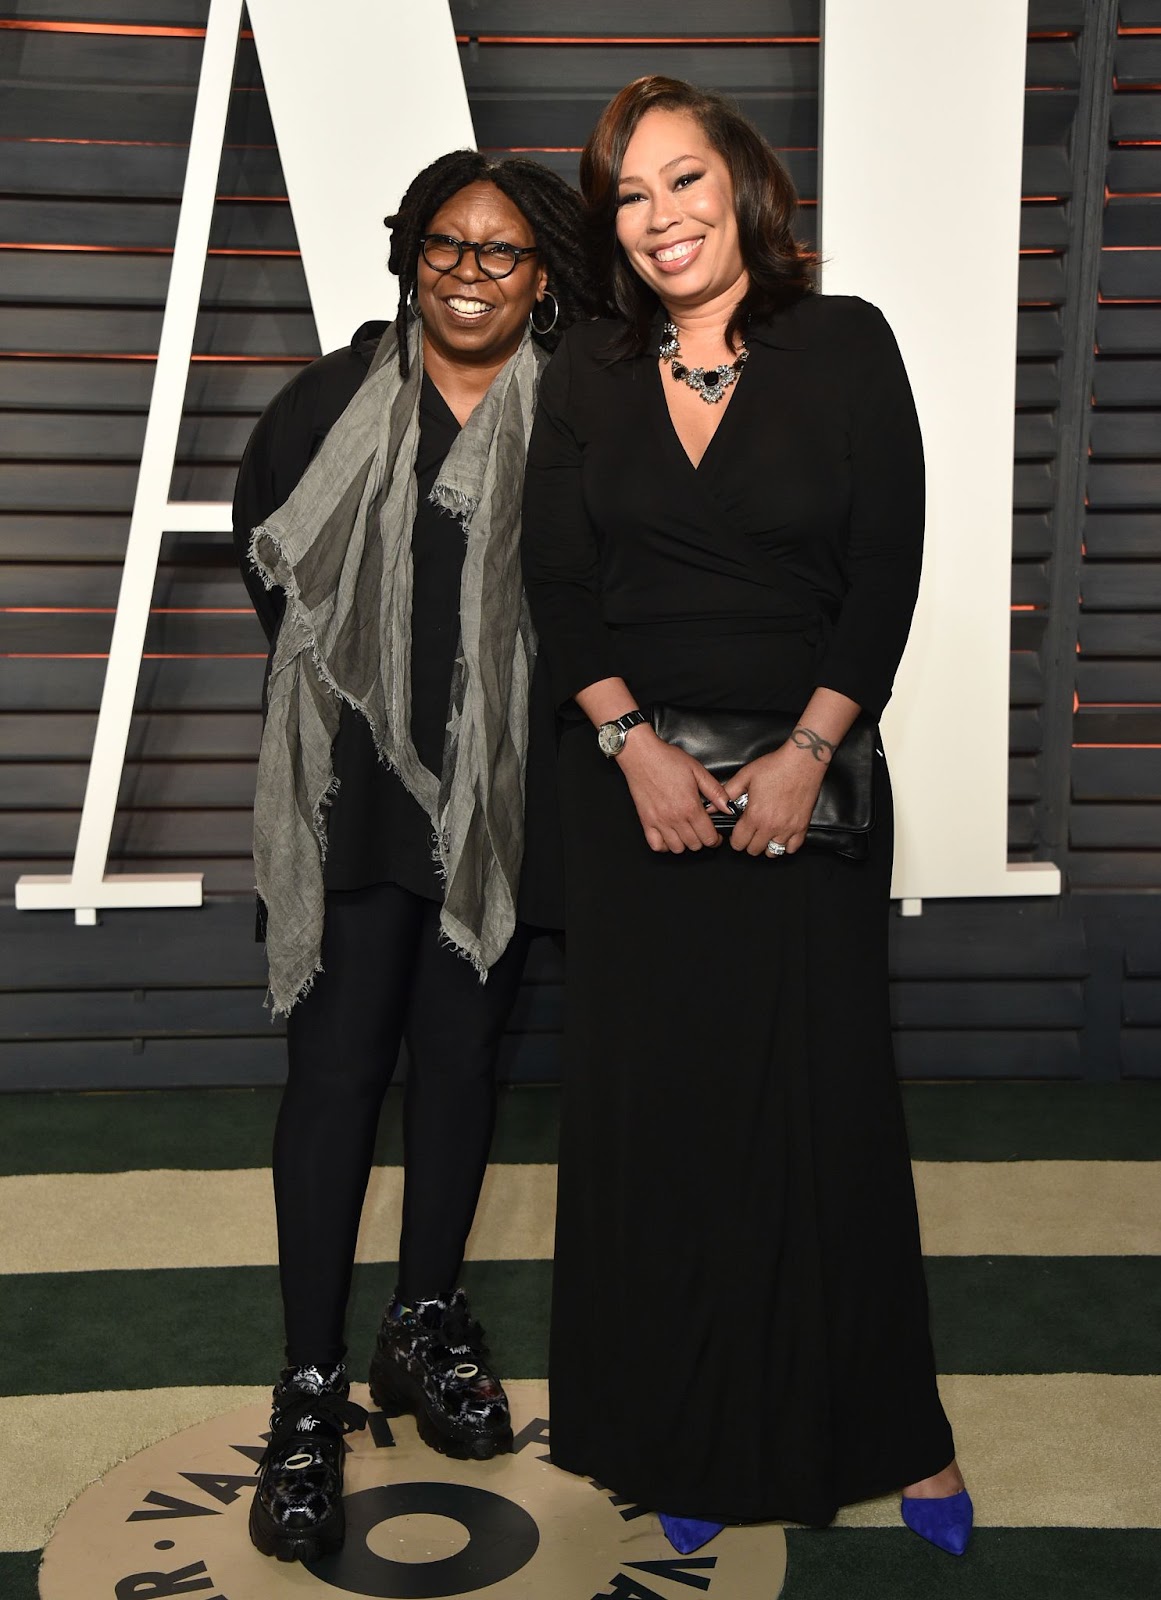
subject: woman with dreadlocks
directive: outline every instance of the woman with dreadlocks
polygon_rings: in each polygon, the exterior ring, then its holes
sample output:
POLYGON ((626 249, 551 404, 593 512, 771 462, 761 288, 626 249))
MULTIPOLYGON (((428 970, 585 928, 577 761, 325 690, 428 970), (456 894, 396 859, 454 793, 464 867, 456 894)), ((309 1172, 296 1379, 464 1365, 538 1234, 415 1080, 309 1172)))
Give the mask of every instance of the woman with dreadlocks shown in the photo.
POLYGON ((275 398, 259 422, 242 462, 234 505, 235 537, 248 589, 272 646, 255 807, 255 871, 265 918, 272 1009, 287 1014, 288 1078, 277 1121, 273 1160, 287 1363, 273 1394, 272 1432, 251 1511, 251 1538, 263 1553, 309 1562, 343 1542, 342 1435, 366 1420, 350 1399, 343 1328, 358 1229, 383 1097, 404 1038, 410 1062, 404 1105, 405 1180, 398 1285, 383 1318, 371 1367, 371 1398, 389 1414, 412 1411, 428 1444, 455 1457, 485 1459, 512 1446, 509 1407, 458 1279, 494 1127, 496 1051, 518 988, 531 929, 560 926, 552 698, 533 671, 534 647, 519 575, 519 514, 525 454, 541 367, 562 331, 594 308, 584 268, 579 197, 543 165, 518 158, 498 163, 466 149, 443 156, 417 176, 388 225, 401 308, 395 325, 364 324, 349 346, 310 364, 275 398))

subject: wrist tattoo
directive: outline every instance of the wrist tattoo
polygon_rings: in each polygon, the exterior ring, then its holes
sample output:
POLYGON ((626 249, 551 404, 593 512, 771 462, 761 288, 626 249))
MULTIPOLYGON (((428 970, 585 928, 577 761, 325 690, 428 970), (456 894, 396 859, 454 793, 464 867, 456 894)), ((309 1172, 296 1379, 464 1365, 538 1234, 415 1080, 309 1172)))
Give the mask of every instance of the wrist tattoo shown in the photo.
POLYGON ((809 728, 799 725, 792 732, 791 739, 797 748, 809 751, 816 761, 826 764, 831 760, 836 748, 835 744, 827 740, 809 728))

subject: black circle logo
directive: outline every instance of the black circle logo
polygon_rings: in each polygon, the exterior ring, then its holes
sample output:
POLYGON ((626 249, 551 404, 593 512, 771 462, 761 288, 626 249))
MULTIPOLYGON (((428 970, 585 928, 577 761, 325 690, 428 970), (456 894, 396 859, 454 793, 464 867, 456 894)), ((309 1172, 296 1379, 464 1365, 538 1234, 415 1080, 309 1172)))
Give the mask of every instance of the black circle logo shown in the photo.
POLYGON ((536 1521, 521 1506, 497 1494, 469 1485, 440 1482, 408 1482, 373 1487, 344 1497, 348 1533, 342 1551, 311 1564, 310 1572, 334 1588, 375 1600, 435 1600, 439 1597, 464 1595, 505 1580, 525 1566, 537 1552, 540 1536, 536 1521), (394 1561, 373 1552, 368 1541, 373 1530, 389 1518, 419 1514, 443 1517, 459 1522, 469 1533, 468 1545, 450 1557, 424 1564, 394 1561))

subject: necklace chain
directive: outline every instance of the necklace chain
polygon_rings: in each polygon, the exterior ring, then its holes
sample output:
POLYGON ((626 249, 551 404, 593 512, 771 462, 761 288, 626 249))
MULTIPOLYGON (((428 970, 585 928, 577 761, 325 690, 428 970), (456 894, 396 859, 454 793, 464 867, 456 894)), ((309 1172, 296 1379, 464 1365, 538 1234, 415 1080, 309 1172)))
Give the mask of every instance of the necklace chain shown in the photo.
POLYGON ((661 360, 670 364, 671 373, 674 379, 685 383, 708 404, 716 404, 736 381, 748 359, 749 351, 744 344, 734 362, 709 369, 689 367, 679 359, 681 354, 677 329, 672 320, 667 320, 663 329, 659 354, 661 360))

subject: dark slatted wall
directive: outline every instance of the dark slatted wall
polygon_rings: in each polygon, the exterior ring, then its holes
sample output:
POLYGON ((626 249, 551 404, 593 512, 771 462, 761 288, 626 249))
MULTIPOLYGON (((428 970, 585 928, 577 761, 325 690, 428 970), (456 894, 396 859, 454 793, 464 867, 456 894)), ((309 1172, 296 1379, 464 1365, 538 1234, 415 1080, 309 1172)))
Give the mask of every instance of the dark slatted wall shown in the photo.
MULTIPOLYGON (((1115 1075, 1120 1071, 1120 1006, 1126 1006, 1125 1070, 1161 1073, 1161 958, 1151 964, 1147 923, 1107 897, 1161 885, 1158 638, 1152 557, 1161 498, 1157 417, 1161 380, 1159 3, 1133 1, 1031 0, 1021 270, 1013 597, 1011 839, 1014 857, 1057 859, 1085 893, 1060 903, 931 905, 920 923, 898 923, 895 960, 901 1070, 911 1075, 1115 1075)), ((71 857, 117 592, 184 168, 208 0, 25 0, 0 11, 0 896, 21 871, 65 871, 71 857)), ((203 912, 111 915, 95 934, 57 915, 0 913, 11 956, 0 979, 1 1084, 257 1080, 276 1074, 281 1050, 260 1009, 261 955, 248 940, 249 834, 263 644, 222 536, 166 537, 113 848, 123 869, 202 869, 212 901, 203 912)), ((566 10, 542 0, 452 0, 466 83, 481 146, 532 152, 575 181, 577 154, 600 106, 630 77, 651 70, 692 78, 733 93, 782 154, 803 195, 801 236, 813 240, 818 183, 819 0, 597 1, 566 10)), ((263 403, 318 348, 252 39, 242 39, 173 494, 179 499, 229 499, 237 456, 263 403)), ((557 958, 537 953, 510 1040, 513 1074, 553 1076, 560 1005, 557 958)))

